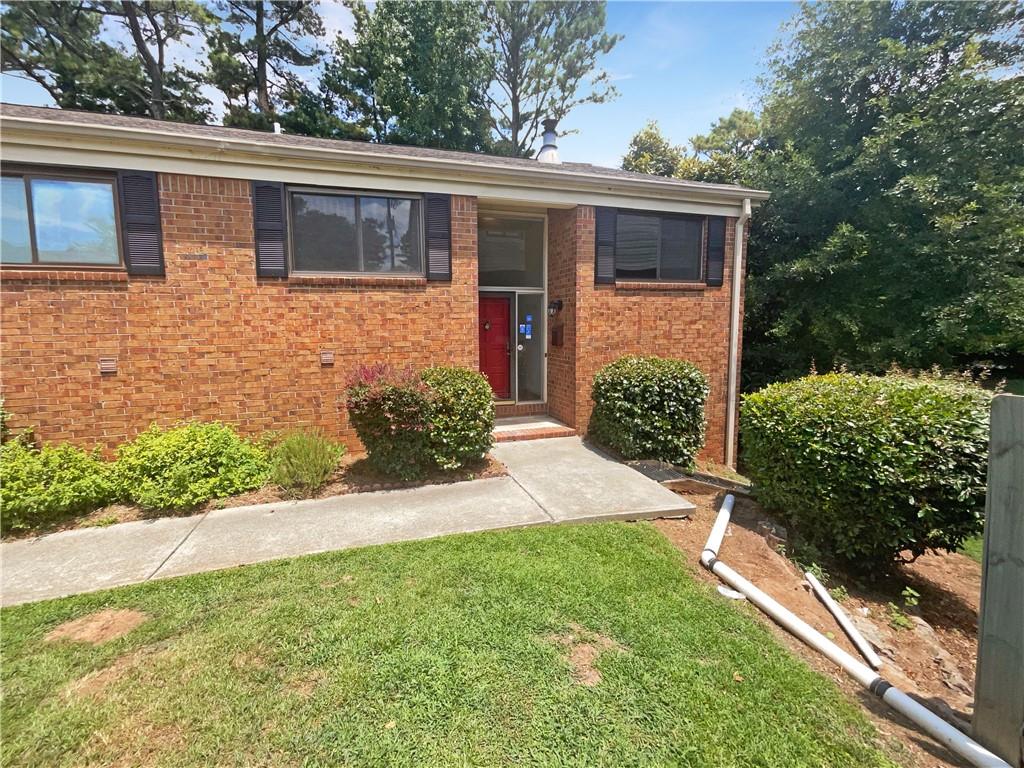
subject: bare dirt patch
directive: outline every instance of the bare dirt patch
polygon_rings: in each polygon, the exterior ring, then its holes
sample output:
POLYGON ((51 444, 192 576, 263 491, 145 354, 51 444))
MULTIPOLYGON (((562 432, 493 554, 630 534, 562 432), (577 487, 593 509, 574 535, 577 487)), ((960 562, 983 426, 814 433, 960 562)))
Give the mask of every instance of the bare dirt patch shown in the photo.
POLYGON ((624 647, 605 635, 589 631, 575 623, 570 623, 568 632, 548 636, 548 641, 562 647, 565 651, 567 660, 572 667, 574 680, 579 684, 588 687, 594 687, 602 681, 602 675, 595 665, 599 656, 606 651, 621 651, 624 647))
POLYGON ((105 609, 61 624, 49 632, 45 637, 46 642, 53 642, 61 640, 90 643, 96 645, 124 636, 143 623, 150 617, 143 612, 125 609, 118 610, 105 609))
MULTIPOLYGON (((841 606, 884 659, 880 674, 942 715, 969 722, 973 708, 973 689, 981 566, 960 554, 930 554, 899 568, 891 578, 869 585, 835 572, 828 586, 844 586, 849 594, 841 606), (902 604, 901 591, 908 586, 920 593, 919 606, 906 610, 914 628, 898 629, 890 625, 888 603, 902 604)), ((859 654, 827 610, 808 589, 797 565, 774 549, 758 531, 758 524, 768 519, 757 502, 737 495, 734 513, 720 552, 722 560, 857 658, 859 654)), ((782 642, 866 707, 878 731, 891 742, 901 744, 905 753, 897 761, 917 768, 967 765, 852 681, 846 674, 751 607, 752 611, 782 642)), ((656 526, 683 554, 700 579, 717 586, 722 582, 699 565, 699 556, 726 492, 699 483, 680 480, 672 488, 698 506, 688 519, 656 521, 656 526)))
POLYGON ((122 677, 137 663, 136 655, 130 654, 118 658, 108 666, 87 674, 81 678, 70 683, 63 691, 63 696, 78 696, 88 698, 100 698, 110 686, 114 684, 122 677))

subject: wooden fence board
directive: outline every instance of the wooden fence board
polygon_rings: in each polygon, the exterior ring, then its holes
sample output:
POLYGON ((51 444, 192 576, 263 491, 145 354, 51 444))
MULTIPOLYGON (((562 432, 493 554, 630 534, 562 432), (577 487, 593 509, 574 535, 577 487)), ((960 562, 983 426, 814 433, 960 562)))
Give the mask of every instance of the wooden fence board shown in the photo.
POLYGON ((1024 759, 1024 396, 1000 395, 994 398, 992 406, 981 605, 979 621, 979 650, 976 677, 973 735, 978 741, 1017 767, 1024 759))

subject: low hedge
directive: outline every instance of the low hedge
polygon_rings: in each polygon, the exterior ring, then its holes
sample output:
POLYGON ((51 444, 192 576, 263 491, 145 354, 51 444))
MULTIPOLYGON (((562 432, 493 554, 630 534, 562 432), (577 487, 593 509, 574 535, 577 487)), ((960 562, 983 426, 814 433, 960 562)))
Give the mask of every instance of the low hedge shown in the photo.
POLYGON ((419 374, 409 368, 399 369, 386 365, 359 368, 349 386, 347 401, 350 421, 367 451, 369 464, 384 474, 404 479, 420 478, 433 468, 456 469, 467 462, 484 456, 491 444, 494 419, 493 393, 485 378, 477 372, 468 369, 442 366, 430 368, 419 374))
POLYGON ((954 550, 982 528, 986 487, 989 392, 962 380, 900 375, 877 376, 830 373, 772 385, 743 398, 741 424, 743 463, 764 505, 789 521, 800 542, 809 543, 856 570, 888 565, 905 550, 917 556, 929 549, 954 550))
POLYGON ((54 524, 73 516, 90 512, 114 501, 116 494, 109 466, 96 452, 88 452, 69 444, 47 445, 37 448, 24 439, 14 438, 0 445, 0 527, 5 531, 34 529, 54 524))
POLYGON ((437 366, 424 371, 420 378, 430 391, 430 446, 434 463, 443 469, 456 469, 468 462, 482 458, 492 446, 495 415, 493 392, 485 377, 478 372, 465 368, 437 366))
POLYGON ((114 475, 120 497, 148 509, 190 509, 211 499, 224 497, 261 487, 266 482, 270 468, 266 452, 263 448, 240 437, 230 426, 217 422, 193 422, 166 429, 154 425, 118 449, 114 475))
POLYGON ((692 466, 694 458, 704 445, 705 435, 704 406, 709 390, 705 375, 692 363, 677 359, 655 357, 625 356, 607 365, 595 375, 592 392, 594 405, 589 426, 589 435, 596 441, 613 449, 628 459, 656 459, 687 467, 692 466))

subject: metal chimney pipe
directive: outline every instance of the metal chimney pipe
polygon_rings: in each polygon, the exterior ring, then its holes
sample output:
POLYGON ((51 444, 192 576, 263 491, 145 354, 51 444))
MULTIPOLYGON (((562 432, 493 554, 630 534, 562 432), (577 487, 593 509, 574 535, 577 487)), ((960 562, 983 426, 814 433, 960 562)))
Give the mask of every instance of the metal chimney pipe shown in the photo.
POLYGON ((543 145, 537 156, 537 161, 541 163, 554 164, 561 164, 556 143, 557 137, 556 129, 558 120, 549 118, 542 122, 544 130, 543 137, 543 145))

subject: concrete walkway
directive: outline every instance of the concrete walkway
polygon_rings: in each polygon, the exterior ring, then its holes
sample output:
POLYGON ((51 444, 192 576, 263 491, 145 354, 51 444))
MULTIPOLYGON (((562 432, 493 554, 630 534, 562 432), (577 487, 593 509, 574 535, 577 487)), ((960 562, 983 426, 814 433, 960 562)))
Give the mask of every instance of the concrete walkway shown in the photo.
POLYGON ((695 508, 688 501, 572 437, 496 445, 493 454, 507 466, 510 476, 401 490, 354 494, 322 499, 231 508, 188 517, 157 519, 68 531, 0 545, 0 604, 9 605, 292 556, 457 533, 550 523, 679 516, 695 508))

